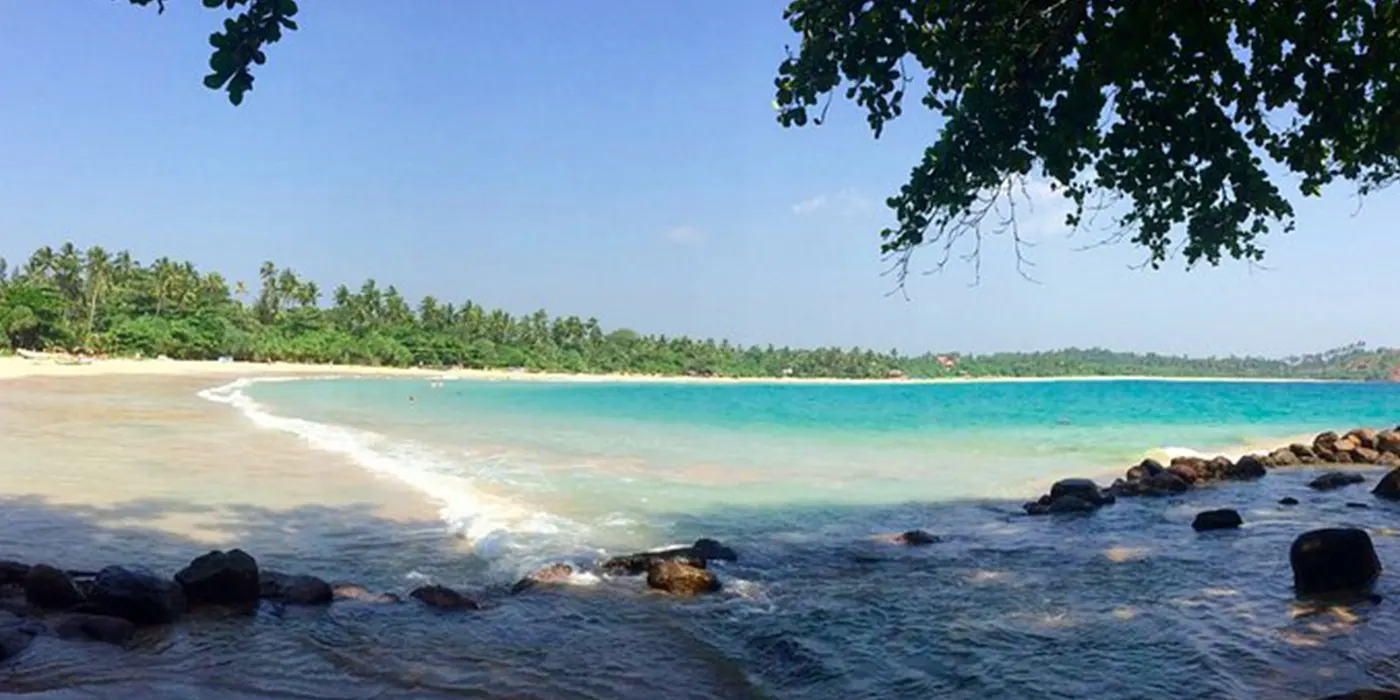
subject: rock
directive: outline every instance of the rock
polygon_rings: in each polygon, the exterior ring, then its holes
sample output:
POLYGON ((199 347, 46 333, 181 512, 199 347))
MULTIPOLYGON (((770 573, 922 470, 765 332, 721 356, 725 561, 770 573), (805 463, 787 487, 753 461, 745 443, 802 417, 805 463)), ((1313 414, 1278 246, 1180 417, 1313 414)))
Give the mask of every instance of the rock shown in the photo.
POLYGON ((613 575, 642 575, 654 564, 661 561, 676 561, 700 568, 707 568, 707 562, 712 559, 733 560, 733 550, 723 546, 713 540, 701 539, 693 546, 678 547, 614 557, 605 561, 601 567, 605 573, 613 575), (727 556, 707 557, 703 555, 717 553, 727 556))
POLYGON ((1375 496, 1391 500, 1400 500, 1400 468, 1393 469, 1384 476, 1381 479, 1372 491, 1375 496))
POLYGON ((417 588, 410 593, 411 597, 429 606, 442 610, 454 611, 459 610, 476 610, 480 609, 476 602, 452 589, 439 585, 431 585, 417 588))
POLYGON ((1050 514, 1089 513, 1094 512, 1099 506, 1076 495, 1066 495, 1053 499, 1045 511, 1050 514))
POLYGON ((1380 466, 1395 468, 1400 467, 1400 454, 1389 452, 1381 452, 1375 463, 1380 466))
POLYGON ((1290 552, 1290 562, 1293 570, 1295 591, 1301 596, 1347 591, 1363 588, 1373 582, 1382 570, 1370 537, 1364 530, 1349 528, 1329 528, 1306 532, 1294 540, 1290 552))
POLYGON ((649 587, 675 595, 691 596, 720 590, 720 584, 716 576, 710 571, 673 560, 657 562, 647 570, 647 583, 649 587))
POLYGON ((1378 431, 1372 429, 1363 428, 1350 431, 1344 437, 1353 440, 1361 447, 1374 449, 1377 444, 1378 431))
POLYGON ((1313 446, 1314 450, 1321 450, 1329 452, 1335 452, 1335 443, 1340 439, 1336 432, 1328 431, 1318 434, 1314 439, 1313 446))
POLYGON ((1279 500, 1279 504, 1287 506, 1294 506, 1299 504, 1298 498, 1290 497, 1285 497, 1279 500))
POLYGON ((40 564, 31 568, 24 579, 25 600, 38 607, 52 609, 67 609, 82 603, 85 597, 71 576, 66 572, 44 564, 40 564))
POLYGON ((1072 478, 1058 481, 1052 485, 1049 495, 1052 502, 1066 496, 1075 496, 1095 506, 1107 505, 1113 502, 1113 496, 1103 494, 1097 484, 1091 480, 1080 478, 1072 478))
POLYGON ((236 606, 256 605, 262 591, 258 566, 253 557, 238 548, 226 551, 212 551, 193 560, 187 567, 176 574, 175 579, 183 588, 186 599, 192 605, 207 604, 236 606))
POLYGON ((1153 496, 1159 496, 1185 492, 1191 488, 1189 484, 1178 476, 1169 472, 1164 471, 1146 479, 1143 483, 1146 488, 1144 495, 1153 496))
POLYGON ((1310 446, 1299 443, 1295 443, 1289 446, 1289 450, 1293 452, 1299 459, 1303 463, 1315 462, 1317 458, 1316 452, 1310 446))
POLYGON ((261 597, 280 601, 287 604, 298 605, 316 605, 330 603, 334 597, 334 593, 329 583, 317 577, 306 575, 290 575, 272 571, 262 570, 259 575, 261 597))
POLYGON ((1332 446, 1334 452, 1339 453, 1350 453, 1362 445, 1354 438, 1350 437, 1341 437, 1332 446))
POLYGON ((1392 430, 1379 432, 1376 436, 1374 448, 1381 452, 1400 456, 1400 432, 1392 430))
POLYGON ((23 585, 32 567, 23 563, 11 561, 0 561, 0 585, 23 585))
POLYGON ((1164 471, 1164 467, 1154 459, 1146 458, 1136 466, 1129 468, 1125 475, 1127 481, 1140 481, 1147 478, 1164 471))
POLYGON ((574 568, 568 563, 556 563, 544 567, 523 578, 512 586, 511 593, 518 594, 541 584, 555 584, 567 581, 574 573, 574 568))
POLYGON ((1301 463, 1301 458, 1290 448, 1280 448, 1273 451, 1269 454, 1269 461, 1276 467, 1284 467, 1295 466, 1301 463))
POLYGON ((358 584, 343 582, 332 583, 332 592, 335 599, 382 604, 399 603, 403 600, 397 595, 390 593, 372 593, 358 584))
POLYGON ((1266 467, 1256 455, 1244 455, 1237 460, 1227 472, 1227 477, 1234 480, 1249 480, 1261 478, 1267 474, 1266 467))
POLYGON ((1197 514, 1192 524, 1193 530, 1202 531, 1239 528, 1243 524, 1243 520, 1237 511, 1233 509, 1219 509, 1217 510, 1204 511, 1197 514))
POLYGON ((62 639, 86 639, 120 645, 130 640, 135 632, 137 626, 128 620, 113 616, 84 614, 71 614, 65 616, 56 623, 53 628, 55 634, 62 639))
POLYGON ((1308 483, 1308 487, 1322 491, 1332 490, 1354 484, 1362 483, 1366 480, 1362 475, 1352 472, 1338 472, 1334 471, 1323 473, 1308 483))
POLYGON ((1369 504, 1358 502, 1348 502, 1344 505, 1349 508, 1360 509, 1368 509, 1370 508, 1369 504))
POLYGON ((1338 464, 1345 464, 1354 462, 1351 452, 1342 452, 1338 452, 1332 453, 1327 461, 1338 464))
POLYGON ((1176 476, 1189 484, 1194 483, 1201 479, 1201 475, 1197 471, 1196 467, 1189 465, 1184 465, 1174 464, 1166 469, 1168 472, 1176 476))
POLYGON ((700 538, 691 547, 695 554, 707 561, 737 561, 737 554, 734 550, 711 538, 700 538))
POLYGON ((910 546, 921 546, 939 543, 942 539, 921 529, 915 529, 903 533, 894 537, 894 543, 910 546))
POLYGON ((182 586, 172 580, 160 578, 148 570, 140 567, 109 566, 99 571, 93 584, 90 600, 104 613, 128 620, 138 625, 168 624, 176 620, 187 608, 182 586))
POLYGON ((1363 446, 1350 451, 1354 462, 1368 464, 1373 464, 1378 463, 1381 453, 1374 449, 1368 448, 1363 446))

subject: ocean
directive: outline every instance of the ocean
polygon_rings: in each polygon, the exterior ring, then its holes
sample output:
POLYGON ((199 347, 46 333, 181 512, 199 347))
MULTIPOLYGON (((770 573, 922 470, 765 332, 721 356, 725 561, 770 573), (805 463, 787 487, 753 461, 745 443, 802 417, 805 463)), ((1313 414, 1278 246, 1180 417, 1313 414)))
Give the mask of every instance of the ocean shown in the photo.
MULTIPOLYGON (((1238 454, 1325 430, 1393 426, 1400 418, 1400 384, 1093 381, 942 384, 638 383, 367 379, 239 380, 198 393, 219 410, 315 459, 323 481, 357 480, 420 496, 427 517, 407 523, 346 505, 259 515, 251 551, 267 564, 400 593, 428 581, 452 586, 482 601, 481 612, 442 617, 411 605, 266 612, 232 630, 212 624, 125 652, 124 661, 31 669, 18 676, 29 691, 91 675, 172 693, 209 674, 201 696, 615 698, 1306 698, 1400 681, 1400 620, 1388 598, 1400 589, 1384 576, 1380 603, 1303 615, 1291 591, 1287 547, 1301 531, 1331 524, 1371 529, 1383 562, 1400 562, 1400 506, 1375 500, 1360 486, 1319 495, 1303 487, 1313 469, 1278 470, 1258 483, 1218 485, 1168 499, 1123 500, 1088 517, 1027 517, 1019 509, 1061 477, 1090 476, 1105 484, 1144 456, 1238 454), (567 560, 582 569, 607 556, 691 541, 714 537, 738 550, 739 561, 714 564, 725 590, 710 597, 683 601, 648 592, 640 581, 577 573, 567 586, 511 596, 509 585, 544 564, 567 560), (1197 534, 1188 525, 1200 509, 1238 508, 1247 522, 1241 531, 1197 534), (898 548, 876 536, 922 527, 943 540, 927 548, 898 548), (1304 501, 1292 510, 1275 504, 1285 494, 1304 501)), ((251 491, 282 489, 278 470, 264 470, 251 491)))

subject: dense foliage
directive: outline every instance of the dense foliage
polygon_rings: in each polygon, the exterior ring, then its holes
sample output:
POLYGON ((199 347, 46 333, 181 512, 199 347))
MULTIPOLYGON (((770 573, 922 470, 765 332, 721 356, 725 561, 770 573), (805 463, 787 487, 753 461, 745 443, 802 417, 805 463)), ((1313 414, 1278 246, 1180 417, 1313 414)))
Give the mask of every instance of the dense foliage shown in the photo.
POLYGON ((987 231, 1016 234, 1015 203, 1029 179, 1046 182, 1072 205, 1065 223, 1074 228, 1107 205, 1108 237, 1125 236, 1146 249, 1153 266, 1179 250, 1188 262, 1261 258, 1259 238, 1279 222, 1291 229, 1294 209, 1275 183, 1294 180, 1307 197, 1336 180, 1352 183, 1363 194, 1400 177, 1400 11, 1395 0, 1338 2, 1223 0, 1185 4, 1102 0, 956 2, 949 0, 792 0, 784 15, 800 38, 800 48, 780 65, 776 82, 779 122, 788 127, 820 122, 837 91, 863 108, 875 136, 901 114, 909 95, 943 120, 904 188, 889 200, 899 226, 883 231, 884 251, 902 256, 923 243, 940 245, 945 256, 961 241, 976 248, 987 231))
POLYGON ((97 246, 81 252, 70 243, 57 249, 41 248, 14 270, 0 260, 0 348, 73 351, 96 354, 194 359, 234 358, 238 360, 437 367, 516 368, 542 371, 809 377, 967 376, 1154 375, 1387 378, 1400 357, 1389 351, 1368 351, 1360 344, 1315 356, 1277 360, 1239 358, 1201 359, 1082 350, 966 356, 925 354, 916 358, 855 348, 798 349, 734 345, 729 342, 641 334, 625 329, 606 332, 594 318, 552 317, 541 311, 519 317, 467 301, 452 305, 427 296, 413 308, 393 286, 383 288, 370 279, 354 290, 342 285, 333 290, 327 306, 316 283, 264 262, 255 288, 165 257, 143 266, 124 251, 114 255, 97 246))

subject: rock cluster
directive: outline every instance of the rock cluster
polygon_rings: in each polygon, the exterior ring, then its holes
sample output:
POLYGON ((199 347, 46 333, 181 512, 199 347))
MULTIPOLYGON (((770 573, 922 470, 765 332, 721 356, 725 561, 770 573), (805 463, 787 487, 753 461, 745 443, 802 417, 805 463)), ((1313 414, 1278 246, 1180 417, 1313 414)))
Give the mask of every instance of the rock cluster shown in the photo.
POLYGON ((737 552, 713 539, 703 538, 696 541, 693 545, 632 554, 609 559, 602 564, 601 568, 604 573, 617 576, 635 576, 646 575, 648 587, 681 596, 691 596, 720 590, 721 585, 714 573, 708 570, 710 561, 737 561, 737 552))
POLYGON ((1029 515, 1088 513, 1115 502, 1115 496, 1111 493, 1105 493, 1094 481, 1087 479, 1075 478, 1062 480, 1053 484, 1049 493, 1041 496, 1037 501, 1027 503, 1022 507, 1029 515))

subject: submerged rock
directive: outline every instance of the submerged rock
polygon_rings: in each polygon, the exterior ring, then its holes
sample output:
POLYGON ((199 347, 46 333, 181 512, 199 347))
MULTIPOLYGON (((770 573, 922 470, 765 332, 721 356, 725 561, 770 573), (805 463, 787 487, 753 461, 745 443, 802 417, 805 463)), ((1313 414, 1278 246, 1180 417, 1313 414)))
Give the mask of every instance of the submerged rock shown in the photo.
POLYGON ((1193 530, 1204 531, 1224 529, 1236 529, 1243 525, 1243 520, 1237 511, 1233 509, 1218 509, 1198 513, 1192 523, 1193 530))
POLYGON ((417 588, 410 593, 410 597, 418 600, 428 606, 442 610, 454 611, 459 610, 476 610, 480 609, 476 602, 452 589, 441 585, 430 585, 417 588))
POLYGON ((1340 592, 1354 591, 1369 586, 1380 574, 1382 567, 1369 536, 1364 530, 1352 528, 1326 528, 1307 532, 1296 538, 1290 549, 1290 563, 1293 570, 1295 591, 1302 596, 1340 592))
POLYGON ((70 614, 58 621, 53 628, 55 634, 62 639, 85 639, 120 645, 130 640, 136 631, 136 625, 128 620, 114 616, 85 614, 70 614))
MULTIPOLYGON (((1092 512, 1103 506, 1114 503, 1116 499, 1112 489, 1104 493, 1092 479, 1072 478, 1058 481, 1052 485, 1050 492, 1034 502, 1023 505, 1024 510, 1031 515, 1078 513, 1092 512)), ((1157 472, 1163 475, 1167 472, 1157 472)))
POLYGON ((1370 505, 1365 503, 1357 502, 1349 502, 1345 504, 1347 508, 1360 509, 1369 509, 1370 505))
POLYGON ((738 557, 736 551, 712 538, 700 538, 690 547, 698 556, 707 561, 737 561, 738 557))
POLYGON ((258 565, 253 557, 239 548, 226 551, 211 551, 194 559, 188 566, 177 573, 175 579, 182 587, 187 601, 193 605, 205 604, 239 606, 255 605, 261 596, 261 585, 258 565))
POLYGON ((403 601, 398 595, 390 593, 374 593, 357 584, 348 582, 337 582, 332 584, 332 593, 335 600, 340 600, 364 602, 380 604, 399 603, 403 601))
POLYGON ((52 609, 67 609, 82 603, 85 597, 71 576, 66 572, 45 564, 40 564, 30 568, 24 579, 24 593, 27 601, 37 607, 52 609))
POLYGON ((1299 500, 1293 497, 1285 497, 1279 500, 1279 504, 1287 506, 1294 506, 1299 504, 1299 500))
POLYGON ((32 567, 23 563, 12 561, 0 561, 0 585, 23 585, 32 567))
POLYGON ((330 603, 334 597, 334 592, 329 583, 317 577, 306 575, 291 575, 273 571, 262 570, 259 574, 260 597, 294 605, 316 605, 330 603))
POLYGON ((1371 492, 1378 497, 1392 500, 1400 500, 1400 468, 1396 468, 1385 474, 1371 492))
POLYGON ((692 546, 678 547, 648 552, 642 552, 611 558, 604 562, 601 568, 606 574, 634 576, 644 574, 653 564, 663 561, 676 561, 700 568, 706 568, 709 561, 737 561, 737 554, 730 548, 713 539, 701 538, 692 546))
POLYGON ((511 589, 511 594, 518 594, 540 585, 547 584, 556 584, 565 582, 575 573, 572 565, 565 563, 556 563, 544 567, 526 576, 514 584, 511 589))
POLYGON ((1365 478, 1360 474, 1353 472, 1328 472, 1320 475, 1308 483, 1308 487, 1322 491, 1334 490, 1350 485, 1364 482, 1365 478))
POLYGON ((103 613, 126 619, 138 625, 168 624, 176 620, 186 610, 187 604, 182 587, 174 581, 157 576, 148 570, 140 567, 109 566, 98 572, 93 584, 90 600, 103 613))
POLYGON ((897 535, 893 540, 895 544, 902 544, 908 546, 920 546, 929 545, 941 542, 941 538, 920 529, 915 529, 897 535))
POLYGON ((714 573, 703 568, 696 567, 674 560, 658 561, 647 570, 647 583, 649 587, 675 595, 692 596, 720 590, 720 583, 714 573))

